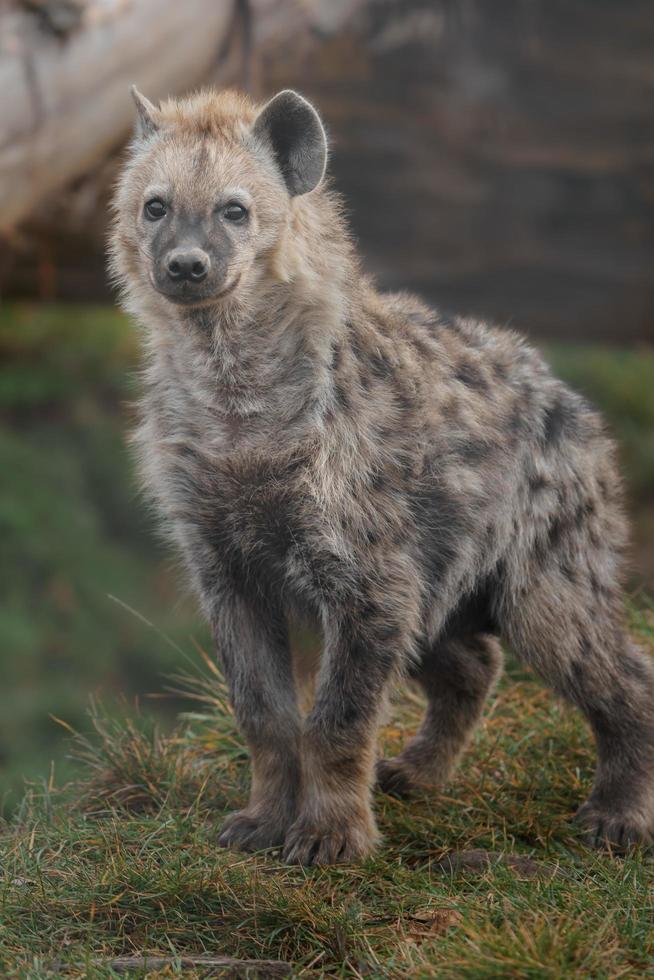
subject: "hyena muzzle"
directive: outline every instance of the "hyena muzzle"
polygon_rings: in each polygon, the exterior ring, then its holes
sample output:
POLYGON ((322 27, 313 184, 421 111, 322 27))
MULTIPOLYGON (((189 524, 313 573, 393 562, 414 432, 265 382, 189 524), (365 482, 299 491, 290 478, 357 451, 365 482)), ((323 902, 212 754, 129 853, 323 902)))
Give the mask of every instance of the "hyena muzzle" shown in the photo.
POLYGON ((324 178, 327 152, 324 128, 312 105, 292 91, 282 92, 262 107, 235 93, 206 92, 156 107, 135 91, 139 124, 116 195, 111 262, 127 308, 143 325, 146 363, 137 445, 143 479, 181 553, 210 623, 252 763, 251 800, 223 826, 220 844, 246 849, 282 846, 286 860, 308 864, 361 859, 378 838, 370 801, 373 784, 394 792, 446 780, 477 723, 501 668, 500 639, 585 715, 596 738, 599 761, 591 796, 578 813, 592 841, 619 847, 648 840, 654 828, 654 671, 650 659, 632 644, 623 625, 620 584, 625 528, 613 447, 592 407, 552 376, 538 355, 513 333, 430 310, 409 294, 381 295, 361 272, 337 199, 324 178), (389 689, 400 675, 414 677, 427 696, 422 727, 398 757, 377 762, 376 733, 389 689), (312 707, 299 711, 287 625, 296 616, 310 617, 322 631, 324 646, 312 707))

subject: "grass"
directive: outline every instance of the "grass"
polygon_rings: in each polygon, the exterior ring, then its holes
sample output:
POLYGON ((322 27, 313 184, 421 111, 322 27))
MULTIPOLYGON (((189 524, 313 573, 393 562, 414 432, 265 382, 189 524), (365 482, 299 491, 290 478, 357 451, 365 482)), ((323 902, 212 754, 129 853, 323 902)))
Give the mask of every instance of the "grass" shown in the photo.
POLYGON ((171 573, 169 555, 155 540, 153 522, 139 497, 125 438, 129 425, 127 401, 137 392, 133 377, 138 347, 133 327, 118 312, 105 308, 21 306, 0 311, 0 538, 3 547, 0 565, 0 663, 4 682, 0 691, 0 797, 11 809, 23 793, 23 778, 43 775, 53 757, 63 774, 72 772, 63 757, 61 731, 50 719, 51 712, 78 726, 84 724, 89 691, 100 688, 118 712, 121 698, 129 700, 158 687, 160 671, 172 670, 177 655, 139 620, 108 596, 124 600, 180 642, 198 625, 193 605, 182 606, 175 575, 171 573))
MULTIPOLYGON (((361 866, 304 870, 283 866, 274 852, 249 856, 217 849, 215 842, 222 815, 245 800, 248 774, 247 759, 215 671, 208 662, 189 687, 198 709, 182 718, 176 731, 164 736, 146 719, 118 722, 93 707, 94 736, 73 738, 73 747, 85 770, 76 786, 33 788, 2 835, 2 878, 0 886, 0 972, 7 977, 46 978, 55 962, 60 976, 105 978, 115 975, 108 964, 117 955, 159 954, 171 958, 171 965, 147 976, 178 976, 181 957, 218 954, 249 960, 282 960, 292 965, 292 975, 345 977, 606 978, 654 976, 654 863, 641 851, 624 859, 590 852, 582 844, 570 817, 590 786, 594 755, 589 734, 581 718, 512 664, 458 773, 447 791, 402 802, 381 796, 375 800, 384 842, 378 855, 361 866), (473 859, 480 849, 494 856, 490 865, 473 859), (512 867, 506 856, 527 858, 512 867)), ((404 732, 415 728, 421 707, 416 696, 408 693, 399 699, 382 737, 387 752, 395 750, 404 732)), ((633 614, 634 633, 654 651, 654 610, 645 607, 633 614)), ((185 978, 207 976, 207 971, 186 967, 185 978)), ((257 975, 251 970, 233 971, 229 975, 257 975)))

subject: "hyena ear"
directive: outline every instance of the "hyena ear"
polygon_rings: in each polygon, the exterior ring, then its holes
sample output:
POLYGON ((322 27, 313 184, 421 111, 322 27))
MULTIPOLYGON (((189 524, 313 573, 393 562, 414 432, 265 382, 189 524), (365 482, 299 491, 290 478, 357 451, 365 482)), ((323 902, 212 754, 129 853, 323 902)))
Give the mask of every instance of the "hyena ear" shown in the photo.
POLYGON ((157 121, 158 110, 146 97, 139 92, 134 84, 129 88, 137 109, 136 134, 137 138, 145 138, 150 136, 157 132, 159 127, 157 121))
POLYGON ((290 195, 295 196, 307 193, 315 188, 324 176, 327 158, 327 142, 324 128, 318 114, 311 104, 294 90, 283 90, 267 103, 259 114, 254 124, 253 133, 271 146, 290 195))

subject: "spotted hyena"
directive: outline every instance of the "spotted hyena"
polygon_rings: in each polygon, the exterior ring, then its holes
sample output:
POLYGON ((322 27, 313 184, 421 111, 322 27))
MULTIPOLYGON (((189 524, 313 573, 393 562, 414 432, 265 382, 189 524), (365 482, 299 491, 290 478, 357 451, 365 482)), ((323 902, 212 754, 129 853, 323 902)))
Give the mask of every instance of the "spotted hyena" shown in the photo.
POLYGON ((128 309, 143 326, 146 363, 140 423, 135 437, 144 479, 184 559, 209 621, 252 761, 251 800, 223 826, 220 844, 246 849, 282 846, 286 860, 305 864, 351 861, 368 855, 378 837, 371 806, 372 785, 394 792, 447 780, 478 719, 502 666, 498 637, 588 717, 600 757, 594 787, 579 813, 592 841, 619 845, 648 839, 654 827, 654 669, 624 632, 620 585, 625 526, 613 446, 596 411, 552 375, 538 354, 513 333, 430 309, 408 293, 383 294, 363 275, 337 199, 324 180, 327 153, 324 129, 314 107, 293 91, 283 91, 262 107, 233 92, 207 92, 155 107, 135 91, 139 126, 117 191, 111 260, 128 309), (419 732, 398 757, 377 761, 376 732, 390 686, 402 675, 416 679, 427 694, 427 710, 419 732), (294 616, 311 617, 325 639, 313 705, 304 718, 298 709, 287 624, 294 616))

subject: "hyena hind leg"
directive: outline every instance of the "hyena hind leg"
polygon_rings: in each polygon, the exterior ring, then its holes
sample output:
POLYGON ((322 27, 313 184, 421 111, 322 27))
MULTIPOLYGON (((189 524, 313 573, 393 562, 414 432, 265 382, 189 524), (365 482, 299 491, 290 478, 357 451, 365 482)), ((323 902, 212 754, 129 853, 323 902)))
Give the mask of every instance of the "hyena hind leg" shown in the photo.
POLYGON ((654 662, 632 643, 622 625, 617 601, 588 601, 589 590, 564 584, 562 577, 553 571, 547 580, 530 586, 522 600, 507 616, 505 634, 514 651, 550 684, 558 694, 574 704, 584 713, 594 734, 598 753, 598 764, 591 794, 577 813, 578 820, 585 827, 589 844, 622 849, 634 844, 651 842, 654 831, 654 662))
POLYGON ((407 796, 415 786, 440 786, 448 780, 481 717, 486 700, 501 672, 503 659, 499 643, 492 636, 480 633, 441 641, 426 652, 414 675, 427 696, 428 701, 425 716, 416 735, 396 758, 378 760, 377 766, 377 782, 382 791, 394 796, 407 796))

